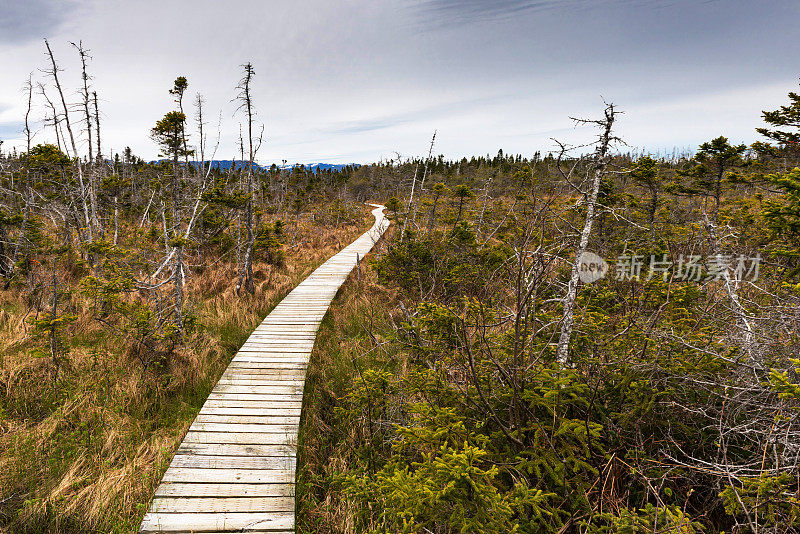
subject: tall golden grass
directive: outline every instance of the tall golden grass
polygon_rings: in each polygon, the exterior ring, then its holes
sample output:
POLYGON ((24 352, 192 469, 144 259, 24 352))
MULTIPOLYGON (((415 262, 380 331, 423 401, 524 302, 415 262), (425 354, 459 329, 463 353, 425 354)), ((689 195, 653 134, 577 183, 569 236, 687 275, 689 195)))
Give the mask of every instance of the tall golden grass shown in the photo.
POLYGON ((297 531, 321 533, 355 533, 353 516, 347 502, 338 491, 331 491, 328 485, 331 475, 348 471, 353 461, 352 451, 365 431, 362 420, 351 425, 332 428, 331 424, 336 419, 331 412, 344 401, 343 397, 352 385, 359 372, 380 362, 391 360, 393 370, 401 376, 405 373, 405 362, 395 358, 404 353, 391 350, 392 340, 384 337, 401 318, 393 315, 397 298, 397 292, 378 283, 377 275, 370 265, 370 259, 380 253, 391 233, 398 230, 394 225, 362 264, 360 276, 354 271, 335 298, 319 330, 307 373, 301 424, 298 464, 297 509, 297 531))
MULTIPOLYGON (((24 289, 0 290, 0 532, 68 533, 73 532, 134 532, 172 455, 209 392, 239 345, 275 304, 310 271, 364 231, 372 222, 366 208, 364 220, 327 229, 310 221, 300 224, 292 244, 285 245, 286 261, 283 267, 255 264, 256 293, 235 295, 236 267, 220 262, 207 267, 190 278, 185 293, 203 325, 168 362, 168 369, 144 370, 140 362, 129 355, 125 341, 114 337, 84 314, 70 328, 69 353, 57 369, 46 353, 37 354, 27 319, 29 314, 24 289)), ((89 307, 75 291, 69 296, 75 309, 89 307)))

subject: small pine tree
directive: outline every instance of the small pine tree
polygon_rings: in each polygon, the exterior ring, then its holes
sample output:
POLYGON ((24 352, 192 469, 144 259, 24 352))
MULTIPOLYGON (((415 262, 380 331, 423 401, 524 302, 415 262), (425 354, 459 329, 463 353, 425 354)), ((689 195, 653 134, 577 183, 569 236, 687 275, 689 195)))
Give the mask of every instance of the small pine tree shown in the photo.
POLYGON ((793 92, 788 92, 790 103, 772 111, 763 111, 762 116, 764 121, 776 129, 762 128, 757 128, 756 131, 767 138, 777 142, 783 148, 800 146, 800 94, 793 92), (789 127, 791 130, 781 129, 777 129, 777 127, 789 127))

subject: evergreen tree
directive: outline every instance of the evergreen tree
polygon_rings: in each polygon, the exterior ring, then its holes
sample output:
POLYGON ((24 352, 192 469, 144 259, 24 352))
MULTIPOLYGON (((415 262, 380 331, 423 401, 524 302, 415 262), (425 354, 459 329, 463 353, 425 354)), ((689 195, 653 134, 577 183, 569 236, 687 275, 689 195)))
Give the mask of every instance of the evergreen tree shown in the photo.
POLYGON ((636 166, 630 171, 630 175, 635 181, 639 185, 647 188, 650 194, 650 203, 648 211, 648 216, 651 233, 654 231, 654 223, 659 201, 659 187, 660 185, 657 161, 650 157, 646 156, 638 160, 636 166))
POLYGON ((763 120, 774 128, 756 128, 756 131, 767 138, 777 142, 781 148, 793 147, 796 148, 800 143, 800 94, 793 92, 788 92, 790 103, 772 111, 762 111, 763 120), (781 127, 787 127, 790 129, 777 129, 781 127))

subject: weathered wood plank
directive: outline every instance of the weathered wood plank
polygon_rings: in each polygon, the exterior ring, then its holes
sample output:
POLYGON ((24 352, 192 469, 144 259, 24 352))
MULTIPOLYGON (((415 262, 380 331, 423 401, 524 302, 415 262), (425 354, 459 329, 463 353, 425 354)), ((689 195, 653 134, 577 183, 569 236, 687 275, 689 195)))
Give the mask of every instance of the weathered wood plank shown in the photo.
POLYGON ((208 406, 204 405, 199 414, 205 416, 215 415, 218 416, 267 416, 290 417, 299 418, 301 407, 273 407, 270 405, 261 408, 241 407, 222 407, 208 406))
POLYGON ((289 354, 272 351, 256 350, 250 350, 246 349, 236 354, 231 362, 241 363, 239 362, 257 362, 264 363, 287 364, 306 369, 310 356, 302 353, 294 354, 289 354))
POLYGON ((208 497, 186 498, 158 498, 154 499, 151 509, 153 513, 190 513, 203 512, 207 513, 232 512, 290 512, 294 510, 295 504, 294 497, 278 496, 280 497, 208 497))
MULTIPOLYGON (((247 368, 238 368, 236 373, 229 373, 224 375, 217 384, 234 386, 235 385, 272 386, 276 387, 281 386, 293 388, 302 388, 305 381, 305 370, 301 373, 287 374, 277 374, 275 370, 269 369, 263 370, 247 368)), ((253 363, 261 363, 259 362, 250 362, 253 363)))
POLYGON ((268 386, 250 385, 238 385, 218 384, 212 391, 216 393, 228 393, 235 394, 239 393, 264 394, 275 394, 302 395, 302 387, 289 385, 272 385, 268 386))
POLYGON ((262 361, 266 362, 283 363, 307 366, 310 354, 305 352, 299 351, 286 350, 285 348, 242 346, 232 360, 236 362, 247 361, 253 361, 253 358, 257 358, 262 361))
POLYGON ((232 456, 254 456, 277 457, 294 457, 296 454, 296 448, 285 445, 264 445, 220 444, 196 443, 182 443, 176 454, 193 455, 232 456))
POLYGON ((280 433, 247 433, 225 432, 205 432, 189 431, 184 438, 184 443, 193 444, 193 443, 226 444, 285 445, 296 446, 297 442, 297 436, 280 433))
POLYGON ((248 408, 259 409, 263 408, 270 409, 300 410, 302 406, 302 399, 288 401, 284 400, 279 403, 274 401, 256 400, 251 399, 245 400, 230 399, 226 398, 224 399, 210 399, 204 404, 203 408, 248 408))
POLYGON ((239 414, 233 415, 227 414, 223 415, 213 414, 209 414, 201 412, 195 419, 196 423, 242 424, 251 424, 284 425, 297 426, 299 423, 300 416, 274 415, 243 415, 239 414))
POLYGON ((263 469, 218 469, 196 468, 175 468, 169 467, 165 473, 163 482, 202 483, 243 483, 254 484, 277 483, 294 483, 295 477, 294 470, 282 469, 267 470, 263 469))
POLYGON ((268 377, 273 380, 292 379, 304 379, 307 370, 303 367, 293 368, 278 367, 280 368, 245 366, 238 365, 234 368, 230 368, 221 376, 226 377, 237 377, 235 378, 254 376, 259 376, 268 377))
POLYGON ((302 403, 302 394, 279 394, 235 393, 213 392, 207 398, 211 400, 232 401, 270 401, 278 403, 285 402, 298 402, 302 403))
POLYGON ((310 344, 313 346, 315 339, 315 333, 310 336, 304 335, 295 335, 280 333, 267 332, 260 335, 253 335, 248 339, 248 343, 279 343, 292 346, 297 345, 302 345, 304 346, 310 344))
POLYGON ((237 353, 250 352, 263 353, 272 356, 282 356, 286 358, 296 358, 302 355, 306 360, 310 354, 311 347, 306 347, 294 346, 283 344, 255 343, 244 343, 237 353))
POLYGON ((275 433, 279 434, 296 435, 298 430, 298 426, 294 424, 250 424, 220 423, 203 423, 195 422, 189 427, 191 431, 199 432, 244 433, 275 433))
POLYGON ((185 454, 175 455, 169 467, 174 468, 222 469, 228 470, 235 469, 279 470, 293 471, 295 466, 295 458, 291 456, 220 456, 185 454))
POLYGON ((294 486, 285 484, 252 484, 230 483, 163 483, 156 489, 155 497, 267 497, 294 496, 294 486))
POLYGON ((245 360, 239 360, 233 359, 227 368, 233 371, 237 369, 253 369, 276 370, 297 371, 302 371, 304 375, 307 367, 307 362, 288 362, 284 361, 264 362, 249 362, 245 360))
POLYGON ((302 387, 304 383, 304 379, 290 378, 285 378, 281 380, 272 379, 269 375, 262 375, 250 376, 244 375, 240 376, 236 375, 230 375, 220 379, 217 384, 226 385, 245 385, 268 386, 277 386, 302 387))
POLYGON ((256 339, 264 337, 271 337, 283 339, 314 340, 318 329, 316 328, 312 329, 310 328, 292 332, 285 330, 279 330, 277 328, 264 328, 260 327, 255 330, 253 336, 258 332, 258 336, 256 339), (260 331, 259 328, 263 328, 260 331))
POLYGON ((148 513, 143 522, 141 532, 145 533, 164 532, 187 532, 234 531, 253 532, 294 528, 294 512, 264 512, 260 513, 246 512, 244 513, 195 513, 187 514, 165 513, 148 513))

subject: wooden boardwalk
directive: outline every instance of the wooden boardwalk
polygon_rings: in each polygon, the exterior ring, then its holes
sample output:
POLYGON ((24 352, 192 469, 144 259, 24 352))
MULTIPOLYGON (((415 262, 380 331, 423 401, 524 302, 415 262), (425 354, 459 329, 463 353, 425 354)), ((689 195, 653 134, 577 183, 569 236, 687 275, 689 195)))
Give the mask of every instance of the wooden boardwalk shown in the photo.
POLYGON ((281 301, 256 329, 241 348, 212 391, 187 433, 157 489, 151 507, 139 528, 142 533, 168 532, 177 533, 263 532, 286 533, 294 531, 296 451, 306 369, 320 323, 337 291, 361 257, 368 253, 389 225, 381 206, 375 206, 373 227, 318 268, 281 301))

